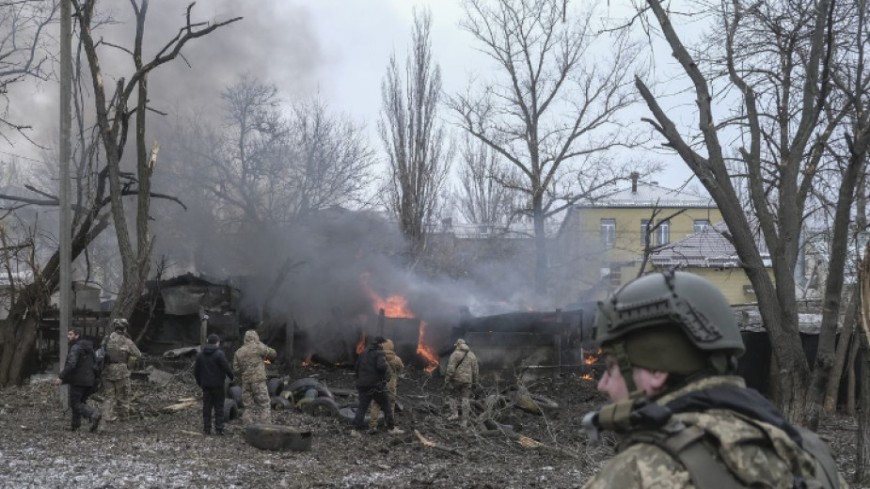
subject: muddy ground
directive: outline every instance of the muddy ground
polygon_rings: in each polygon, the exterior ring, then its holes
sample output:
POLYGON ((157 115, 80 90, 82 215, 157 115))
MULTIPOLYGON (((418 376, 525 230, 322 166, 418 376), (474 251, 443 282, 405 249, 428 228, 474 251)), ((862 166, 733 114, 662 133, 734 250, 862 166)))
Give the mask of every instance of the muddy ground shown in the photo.
MULTIPOLYGON (((338 418, 312 416, 292 411, 273 411, 274 422, 313 432, 312 450, 305 452, 265 452, 246 444, 240 420, 229 422, 227 437, 202 436, 199 405, 169 415, 161 409, 182 399, 200 395, 189 369, 193 359, 157 366, 175 373, 162 386, 137 377, 133 382, 137 417, 127 422, 104 424, 97 433, 68 431, 70 413, 60 406, 58 390, 49 383, 51 376, 34 376, 26 386, 0 389, 0 488, 166 488, 213 487, 236 488, 579 488, 612 452, 612 439, 597 445, 588 445, 579 425, 582 414, 603 402, 591 382, 572 375, 527 383, 529 390, 558 402, 558 407, 541 417, 509 406, 498 413, 502 419, 515 424, 526 438, 509 437, 488 431, 482 424, 466 430, 444 419, 442 379, 411 368, 399 381, 399 392, 404 411, 397 415, 397 423, 407 434, 396 436, 384 434, 357 436, 338 418), (438 446, 425 446, 413 430, 438 446)), ((847 475, 854 471, 855 424, 849 419, 838 417, 827 421, 820 432, 832 444, 838 462, 847 475)), ((353 389, 353 374, 347 369, 312 366, 285 372, 291 379, 314 376, 336 390, 353 389)), ((513 383, 488 378, 484 389, 489 393, 502 392, 513 383)), ((338 396, 339 403, 352 400, 338 396)))

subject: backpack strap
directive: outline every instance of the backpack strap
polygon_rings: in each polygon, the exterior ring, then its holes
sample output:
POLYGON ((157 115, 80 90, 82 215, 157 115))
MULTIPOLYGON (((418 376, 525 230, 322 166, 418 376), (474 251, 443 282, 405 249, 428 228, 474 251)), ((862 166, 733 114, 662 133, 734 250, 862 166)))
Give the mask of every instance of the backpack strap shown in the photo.
POLYGON ((724 464, 717 455, 715 449, 707 439, 706 433, 703 429, 696 426, 687 427, 681 423, 665 431, 647 431, 631 433, 626 440, 627 444, 640 443, 652 444, 662 449, 681 464, 689 474, 691 480, 694 486, 699 489, 715 488, 720 489, 742 489, 746 487, 724 464))
POLYGON ((823 480, 822 473, 827 483, 824 487, 839 489, 839 478, 836 464, 827 446, 816 433, 812 431, 799 426, 795 426, 802 438, 802 446, 803 450, 810 454, 816 462, 816 476, 819 480, 823 480))

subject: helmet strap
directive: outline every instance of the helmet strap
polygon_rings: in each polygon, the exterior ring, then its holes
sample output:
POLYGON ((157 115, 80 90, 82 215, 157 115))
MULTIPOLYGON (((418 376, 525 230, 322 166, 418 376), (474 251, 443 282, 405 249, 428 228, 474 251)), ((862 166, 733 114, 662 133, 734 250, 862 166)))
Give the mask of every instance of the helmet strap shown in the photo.
POLYGON ((633 375, 633 366, 625 348, 625 341, 618 341, 609 346, 609 352, 617 360, 617 364, 619 368, 631 398, 637 397, 638 391, 637 387, 634 382, 633 375))

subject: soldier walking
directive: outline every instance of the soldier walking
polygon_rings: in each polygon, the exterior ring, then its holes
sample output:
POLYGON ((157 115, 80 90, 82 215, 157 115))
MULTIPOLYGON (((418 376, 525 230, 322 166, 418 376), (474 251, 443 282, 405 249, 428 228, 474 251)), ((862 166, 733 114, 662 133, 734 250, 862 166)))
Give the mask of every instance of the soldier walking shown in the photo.
POLYGON ((233 369, 238 372, 243 382, 243 403, 245 407, 242 419, 245 425, 255 423, 270 424, 271 420, 270 400, 266 383, 267 379, 264 360, 275 360, 277 355, 276 351, 262 343, 255 330, 249 330, 245 333, 243 346, 236 351, 233 361, 233 369))
MULTIPOLYGON (((386 340, 382 337, 376 337, 372 343, 366 348, 357 360, 356 369, 356 384, 359 400, 353 424, 356 432, 366 429, 364 419, 369 407, 373 401, 380 405, 381 409, 384 413, 386 428, 390 434, 399 435, 405 432, 396 427, 394 420, 387 393, 387 384, 390 374, 383 347, 386 340)), ((371 430, 369 434, 374 434, 377 430, 371 430)))
POLYGON ((103 374, 104 400, 103 405, 103 417, 108 421, 124 420, 132 415, 132 391, 130 377, 130 364, 136 362, 143 355, 127 333, 128 323, 126 319, 120 318, 113 320, 113 331, 105 341, 106 359, 106 364, 103 374))

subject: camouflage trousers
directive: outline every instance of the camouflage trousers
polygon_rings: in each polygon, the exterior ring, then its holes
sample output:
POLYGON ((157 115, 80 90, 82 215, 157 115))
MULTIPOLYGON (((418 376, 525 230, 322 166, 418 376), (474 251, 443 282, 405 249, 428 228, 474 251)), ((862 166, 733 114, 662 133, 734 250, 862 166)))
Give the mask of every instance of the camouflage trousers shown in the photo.
MULTIPOLYGON (((371 404, 369 413, 370 417, 369 428, 373 430, 377 429, 378 424, 381 412, 381 409, 377 402, 371 404)), ((397 396, 397 389, 396 385, 388 383, 387 388, 387 396, 391 413, 395 416, 395 407, 397 396)))
POLYGON ((242 416, 242 420, 245 425, 254 424, 271 424, 271 412, 270 399, 267 387, 265 382, 255 382, 253 383, 243 382, 243 404, 245 408, 242 416))
POLYGON ((450 411, 450 415, 449 419, 453 420, 457 419, 461 419, 461 425, 466 427, 471 410, 471 405, 470 401, 472 393, 471 385, 462 383, 450 383, 450 397, 448 400, 448 404, 450 411), (461 406, 461 415, 460 412, 460 404, 461 406))
POLYGON ((132 395, 131 382, 129 376, 121 379, 102 379, 104 399, 102 406, 103 414, 103 419, 107 421, 115 421, 121 418, 125 418, 132 414, 132 410, 131 399, 132 395))

